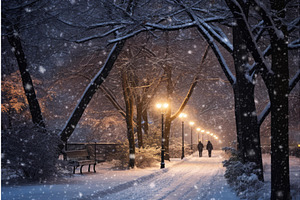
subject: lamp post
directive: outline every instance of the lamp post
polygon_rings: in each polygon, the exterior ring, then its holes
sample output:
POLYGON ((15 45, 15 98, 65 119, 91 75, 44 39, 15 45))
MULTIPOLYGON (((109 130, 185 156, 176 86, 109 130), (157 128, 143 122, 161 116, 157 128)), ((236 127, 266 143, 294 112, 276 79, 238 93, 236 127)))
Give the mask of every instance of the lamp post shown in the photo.
POLYGON ((182 154, 181 159, 185 158, 184 157, 184 118, 188 117, 187 116, 186 114, 182 113, 179 115, 179 119, 180 117, 182 121, 182 154))
POLYGON ((192 135, 194 134, 192 134, 194 122, 192 121, 189 123, 191 127, 191 150, 193 150, 193 138, 192 135))
POLYGON ((198 134, 198 144, 200 140, 200 136, 201 132, 200 133, 201 129, 199 128, 196 129, 198 132, 197 136, 198 134))
POLYGON ((202 143, 204 143, 203 138, 203 134, 205 131, 206 130, 201 130, 201 139, 202 143))
POLYGON ((208 131, 206 132, 207 136, 207 140, 209 141, 210 140, 209 137, 210 132, 208 131))
POLYGON ((164 145, 164 140, 165 142, 164 135, 164 114, 167 108, 168 108, 168 104, 167 103, 161 104, 160 103, 156 105, 158 109, 162 110, 161 111, 162 119, 161 123, 163 124, 161 124, 162 130, 161 128, 162 132, 162 142, 161 146, 162 144, 161 153, 161 169, 164 168, 165 168, 164 157, 164 150, 165 152, 164 145))

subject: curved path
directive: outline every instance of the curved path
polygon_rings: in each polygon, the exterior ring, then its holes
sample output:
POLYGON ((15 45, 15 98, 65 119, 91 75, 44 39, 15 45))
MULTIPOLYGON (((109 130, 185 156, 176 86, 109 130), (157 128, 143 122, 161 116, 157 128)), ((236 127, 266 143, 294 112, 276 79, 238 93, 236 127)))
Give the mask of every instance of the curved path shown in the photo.
POLYGON ((96 192, 91 195, 86 196, 82 196, 82 199, 145 199, 157 200, 168 199, 172 200, 176 199, 180 200, 197 199, 209 200, 226 199, 235 200, 233 199, 238 199, 234 193, 229 188, 224 178, 224 169, 222 166, 222 161, 224 160, 222 151, 213 151, 212 157, 209 158, 204 150, 204 157, 199 158, 197 152, 190 156, 180 161, 168 168, 168 162, 166 162, 166 168, 148 176, 143 177, 139 179, 122 184, 108 190, 96 192))

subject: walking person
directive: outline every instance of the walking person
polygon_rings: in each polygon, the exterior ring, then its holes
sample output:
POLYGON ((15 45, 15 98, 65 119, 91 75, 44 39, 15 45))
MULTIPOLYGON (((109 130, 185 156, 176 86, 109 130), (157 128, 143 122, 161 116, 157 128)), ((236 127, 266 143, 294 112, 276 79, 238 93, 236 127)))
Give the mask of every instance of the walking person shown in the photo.
POLYGON ((209 157, 211 157, 211 153, 213 149, 213 146, 211 142, 209 140, 206 146, 207 151, 208 149, 208 153, 209 157))
POLYGON ((202 157, 202 153, 204 146, 201 142, 200 140, 198 144, 199 157, 202 157))

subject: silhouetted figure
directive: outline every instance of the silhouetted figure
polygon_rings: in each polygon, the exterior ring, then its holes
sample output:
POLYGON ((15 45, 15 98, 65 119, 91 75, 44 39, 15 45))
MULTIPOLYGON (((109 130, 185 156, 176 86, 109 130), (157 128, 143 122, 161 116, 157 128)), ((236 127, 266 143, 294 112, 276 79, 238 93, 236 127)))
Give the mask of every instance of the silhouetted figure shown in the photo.
POLYGON ((211 157, 211 153, 213 149, 213 146, 211 142, 209 140, 206 147, 207 151, 208 149, 208 153, 209 157, 211 157))
POLYGON ((201 142, 200 140, 198 144, 199 157, 202 157, 202 153, 204 146, 201 142))

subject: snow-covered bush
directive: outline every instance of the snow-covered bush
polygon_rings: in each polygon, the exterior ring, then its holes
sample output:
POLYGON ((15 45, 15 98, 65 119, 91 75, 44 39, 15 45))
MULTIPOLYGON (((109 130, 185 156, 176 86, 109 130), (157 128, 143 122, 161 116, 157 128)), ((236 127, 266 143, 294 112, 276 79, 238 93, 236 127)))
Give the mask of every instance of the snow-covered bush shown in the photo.
MULTIPOLYGON (((135 166, 139 168, 142 168, 154 166, 160 161, 160 152, 159 137, 155 134, 151 135, 149 135, 144 137, 144 148, 135 148, 135 166)), ((111 162, 118 168, 128 168, 129 160, 129 147, 128 140, 126 140, 126 141, 122 143, 123 145, 118 146, 117 152, 113 155, 115 160, 111 162)))
POLYGON ((60 141, 59 137, 54 133, 49 132, 39 127, 32 125, 22 125, 12 129, 2 130, 1 136, 2 138, 2 168, 4 168, 14 172, 14 175, 20 178, 31 180, 43 180, 52 177, 57 173, 56 166, 58 159, 58 145, 60 141))
MULTIPOLYGON (((169 151, 171 159, 172 158, 181 158, 182 154, 182 139, 180 138, 176 138, 174 137, 170 139, 169 151)), ((193 153, 191 150, 190 145, 185 144, 184 149, 185 156, 187 156, 193 153)), ((194 149, 195 151, 195 148, 194 149)))
POLYGON ((228 184, 235 190, 239 198, 243 199, 252 200, 261 200, 270 198, 264 192, 264 183, 259 180, 257 174, 256 164, 251 162, 246 163, 242 163, 239 159, 236 150, 231 148, 223 148, 226 153, 230 153, 231 157, 227 160, 223 161, 223 166, 227 168, 224 175, 227 180, 228 184))

